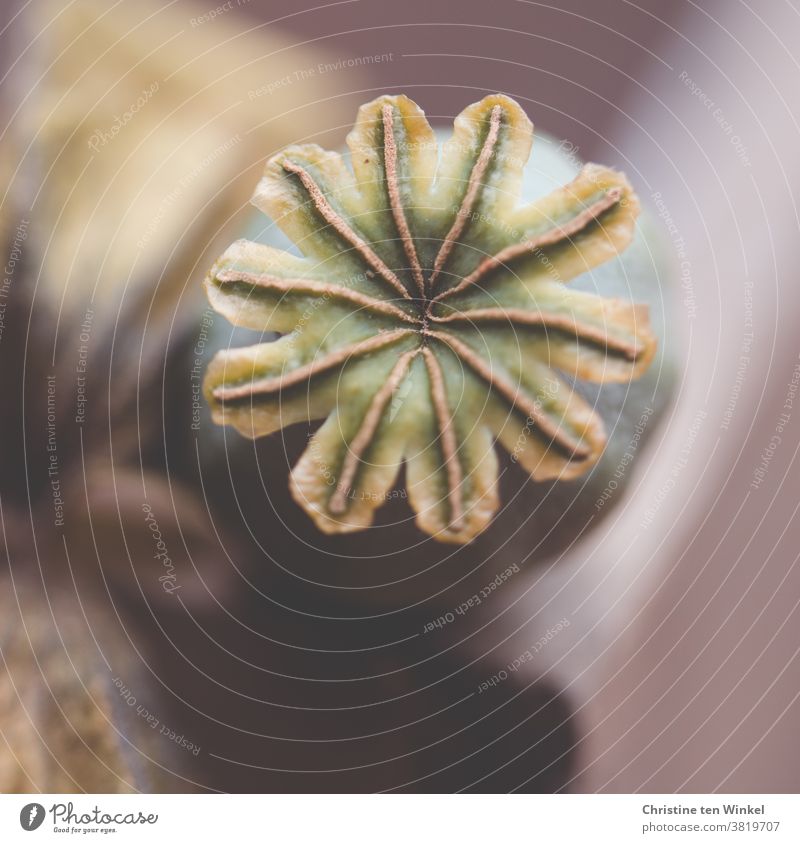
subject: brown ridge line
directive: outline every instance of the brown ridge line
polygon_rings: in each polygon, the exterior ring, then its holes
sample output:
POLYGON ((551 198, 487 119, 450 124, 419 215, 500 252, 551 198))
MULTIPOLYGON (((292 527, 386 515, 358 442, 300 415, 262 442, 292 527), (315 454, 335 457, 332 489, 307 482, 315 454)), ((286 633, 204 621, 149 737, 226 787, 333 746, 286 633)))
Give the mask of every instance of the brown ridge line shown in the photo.
POLYGON ((432 400, 440 433, 440 437, 448 484, 448 500, 450 508, 449 530, 457 533, 463 529, 464 514, 462 496, 463 473, 458 458, 458 449, 454 427, 447 403, 443 374, 439 363, 429 348, 423 347, 422 351, 424 356, 430 383, 432 400))
POLYGON ((377 334, 363 341, 337 349, 326 356, 296 369, 289 374, 255 380, 248 383, 232 387, 219 386, 212 391, 215 398, 224 401, 237 399, 259 394, 270 394, 295 385, 311 378, 320 373, 336 367, 351 357, 369 353, 392 343, 404 336, 414 333, 413 329, 397 329, 377 334))
POLYGON ((502 395, 512 406, 522 411, 544 434, 548 436, 566 452, 580 459, 584 459, 591 454, 591 449, 565 432, 542 412, 536 402, 529 399, 502 377, 498 377, 481 357, 467 345, 451 335, 435 331, 429 331, 428 335, 446 344, 459 356, 482 378, 496 391, 502 395))
POLYGON ((466 224, 467 218, 477 197, 481 185, 498 137, 502 110, 501 106, 495 105, 492 110, 490 120, 490 127, 478 158, 471 172, 467 189, 452 226, 441 246, 435 260, 433 270, 429 280, 429 286, 431 290, 437 278, 466 224))
POLYGON ((608 190, 601 199, 597 200, 564 225, 557 226, 532 239, 506 247, 496 254, 484 259, 475 270, 454 287, 436 296, 432 301, 440 301, 460 292, 465 288, 477 282, 490 270, 528 253, 571 237, 580 231, 611 207, 619 202, 623 193, 622 188, 616 187, 608 190))
POLYGON ((406 298, 411 298, 409 293, 397 277, 370 247, 346 222, 334 209, 327 200, 319 187, 305 168, 286 159, 282 164, 284 170, 298 176, 316 209, 329 224, 363 257, 365 261, 399 293, 406 298))
POLYGON ((403 353, 392 370, 387 380, 373 397, 357 432, 350 444, 342 467, 337 487, 330 499, 328 508, 332 514, 340 514, 345 511, 359 463, 365 451, 371 442, 380 423, 386 406, 398 386, 405 376, 412 360, 419 352, 419 348, 403 353))
POLYGON ((393 117, 393 109, 391 105, 385 104, 382 110, 382 115, 384 134, 384 162, 391 208, 395 223, 403 245, 404 250, 410 264, 414 280, 421 296, 425 296, 425 284, 422 270, 405 214, 399 188, 397 165, 397 148, 394 134, 393 117))
POLYGON ((417 324, 417 320, 392 303, 379 300, 340 285, 310 279, 296 278, 286 279, 264 274, 258 274, 237 270, 223 270, 215 276, 220 283, 229 283, 243 281, 258 287, 289 293, 294 292, 301 292, 342 299, 365 308, 417 324))
POLYGON ((551 328, 573 334, 579 339, 584 339, 610 350, 622 353, 625 357, 634 362, 643 350, 642 346, 624 339, 610 336, 602 328, 579 322, 570 316, 518 309, 487 308, 456 312, 444 317, 429 316, 430 320, 438 323, 484 321, 500 321, 504 320, 529 325, 551 328))

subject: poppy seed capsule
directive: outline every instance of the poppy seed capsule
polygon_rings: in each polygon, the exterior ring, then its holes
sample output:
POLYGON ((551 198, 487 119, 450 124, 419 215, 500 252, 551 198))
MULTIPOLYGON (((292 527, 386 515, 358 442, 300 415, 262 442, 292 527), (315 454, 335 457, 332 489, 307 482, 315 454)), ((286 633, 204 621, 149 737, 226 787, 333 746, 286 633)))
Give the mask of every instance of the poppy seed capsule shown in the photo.
POLYGON ((357 531, 371 525, 375 509, 391 495, 400 467, 405 463, 408 494, 419 527, 439 540, 465 544, 486 528, 498 508, 496 440, 536 481, 573 479, 586 473, 599 459, 607 441, 600 415, 564 380, 627 383, 647 370, 657 349, 646 306, 568 288, 565 283, 618 255, 632 240, 640 204, 625 176, 611 169, 586 164, 572 181, 531 204, 520 204, 521 185, 532 142, 532 125, 517 102, 495 94, 465 109, 456 119, 452 136, 440 147, 420 107, 404 96, 383 96, 361 107, 349 140, 352 170, 340 155, 312 145, 292 146, 270 159, 252 201, 296 243, 303 257, 250 241, 236 241, 214 265, 205 283, 212 306, 236 325, 283 335, 273 342, 219 352, 206 370, 205 394, 217 423, 231 425, 247 437, 264 436, 297 422, 325 419, 291 473, 291 493, 323 532, 357 531))

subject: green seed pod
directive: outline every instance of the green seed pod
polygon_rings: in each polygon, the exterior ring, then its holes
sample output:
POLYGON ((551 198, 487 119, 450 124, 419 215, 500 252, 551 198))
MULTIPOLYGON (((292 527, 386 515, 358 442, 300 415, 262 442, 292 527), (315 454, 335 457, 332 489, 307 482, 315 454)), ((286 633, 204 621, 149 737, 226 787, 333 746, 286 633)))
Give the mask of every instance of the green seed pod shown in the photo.
MULTIPOLYGON (((524 175, 532 140, 532 125, 515 101, 495 94, 468 108, 456 118, 453 135, 440 146, 422 111, 405 96, 382 97, 362 107, 349 141, 351 169, 340 155, 312 146, 292 146, 270 160, 253 200, 300 249, 302 257, 261 242, 236 241, 215 264, 205 282, 212 306, 237 326, 282 334, 276 341, 219 352, 208 368, 204 389, 215 419, 254 439, 298 422, 325 419, 293 470, 290 483, 293 496, 323 532, 342 533, 369 527, 377 507, 390 496, 402 464, 418 527, 440 541, 466 544, 485 529, 499 507, 497 442, 537 481, 575 481, 594 469, 608 444, 603 420, 580 382, 621 384, 626 394, 653 362, 657 344, 646 305, 634 303, 629 288, 639 289, 636 270, 616 257, 633 240, 640 204, 623 174, 594 164, 582 167, 567 184, 531 201, 521 193, 536 176, 524 175), (605 263, 618 298, 607 298, 565 284, 605 263)), ((591 281, 606 291, 597 271, 591 281)))

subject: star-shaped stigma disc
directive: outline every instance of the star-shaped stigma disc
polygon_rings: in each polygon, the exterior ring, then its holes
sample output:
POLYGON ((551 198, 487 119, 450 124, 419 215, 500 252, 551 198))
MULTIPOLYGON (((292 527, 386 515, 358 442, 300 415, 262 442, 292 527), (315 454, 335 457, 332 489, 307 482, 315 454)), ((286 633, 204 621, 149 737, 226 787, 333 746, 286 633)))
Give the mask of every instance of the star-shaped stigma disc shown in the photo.
POLYGON ((215 419, 255 438, 298 422, 325 419, 291 473, 291 493, 324 532, 343 532, 369 527, 376 509, 392 494, 403 464, 408 497, 420 528, 441 540, 465 543, 486 527, 498 507, 496 440, 537 480, 574 478, 586 472, 601 455, 606 440, 600 417, 559 375, 594 381, 625 381, 639 376, 651 362, 656 346, 645 307, 569 289, 564 283, 618 254, 632 239, 639 203, 623 174, 588 164, 571 183, 530 205, 519 204, 520 183, 532 142, 532 126, 521 108, 508 97, 492 95, 464 110, 455 120, 453 136, 440 147, 421 109, 405 96, 385 96, 363 106, 348 140, 350 162, 315 145, 291 146, 270 160, 252 201, 298 245, 303 258, 246 240, 234 243, 213 266, 206 283, 211 304, 234 324, 282 334, 278 340, 219 353, 209 366, 204 389, 215 419))

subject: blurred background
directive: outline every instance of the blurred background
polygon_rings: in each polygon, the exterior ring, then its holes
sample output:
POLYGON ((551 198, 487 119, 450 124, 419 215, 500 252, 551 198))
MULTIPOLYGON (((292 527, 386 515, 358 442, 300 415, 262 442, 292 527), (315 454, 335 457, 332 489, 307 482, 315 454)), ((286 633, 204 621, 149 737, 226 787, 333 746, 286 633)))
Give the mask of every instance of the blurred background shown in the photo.
POLYGON ((800 779, 800 705, 797 451, 800 444, 798 309, 800 8, 796 2, 593 0, 475 2, 352 0, 315 5, 282 0, 2 1, 0 103, 0 227, 4 252, 0 288, 0 517, 3 577, 0 583, 0 791, 493 791, 792 792, 800 779), (231 328, 204 303, 202 276, 230 240, 259 225, 247 203, 266 158, 291 141, 340 147, 361 102, 400 90, 419 102, 434 125, 445 128, 463 107, 494 91, 516 98, 566 161, 593 160, 625 170, 647 210, 646 248, 626 264, 634 292, 662 314, 661 361, 642 392, 603 398, 617 452, 585 485, 542 490, 507 463, 498 523, 467 549, 443 548, 414 530, 402 497, 386 506, 376 527, 357 537, 322 537, 288 497, 285 476, 306 443, 307 428, 250 443, 212 425, 196 389, 212 352, 233 342, 231 328), (608 505, 594 505, 630 447, 636 452, 608 505), (630 436, 647 408, 653 411, 640 444, 630 436), (456 611, 499 578, 479 607, 456 611))

